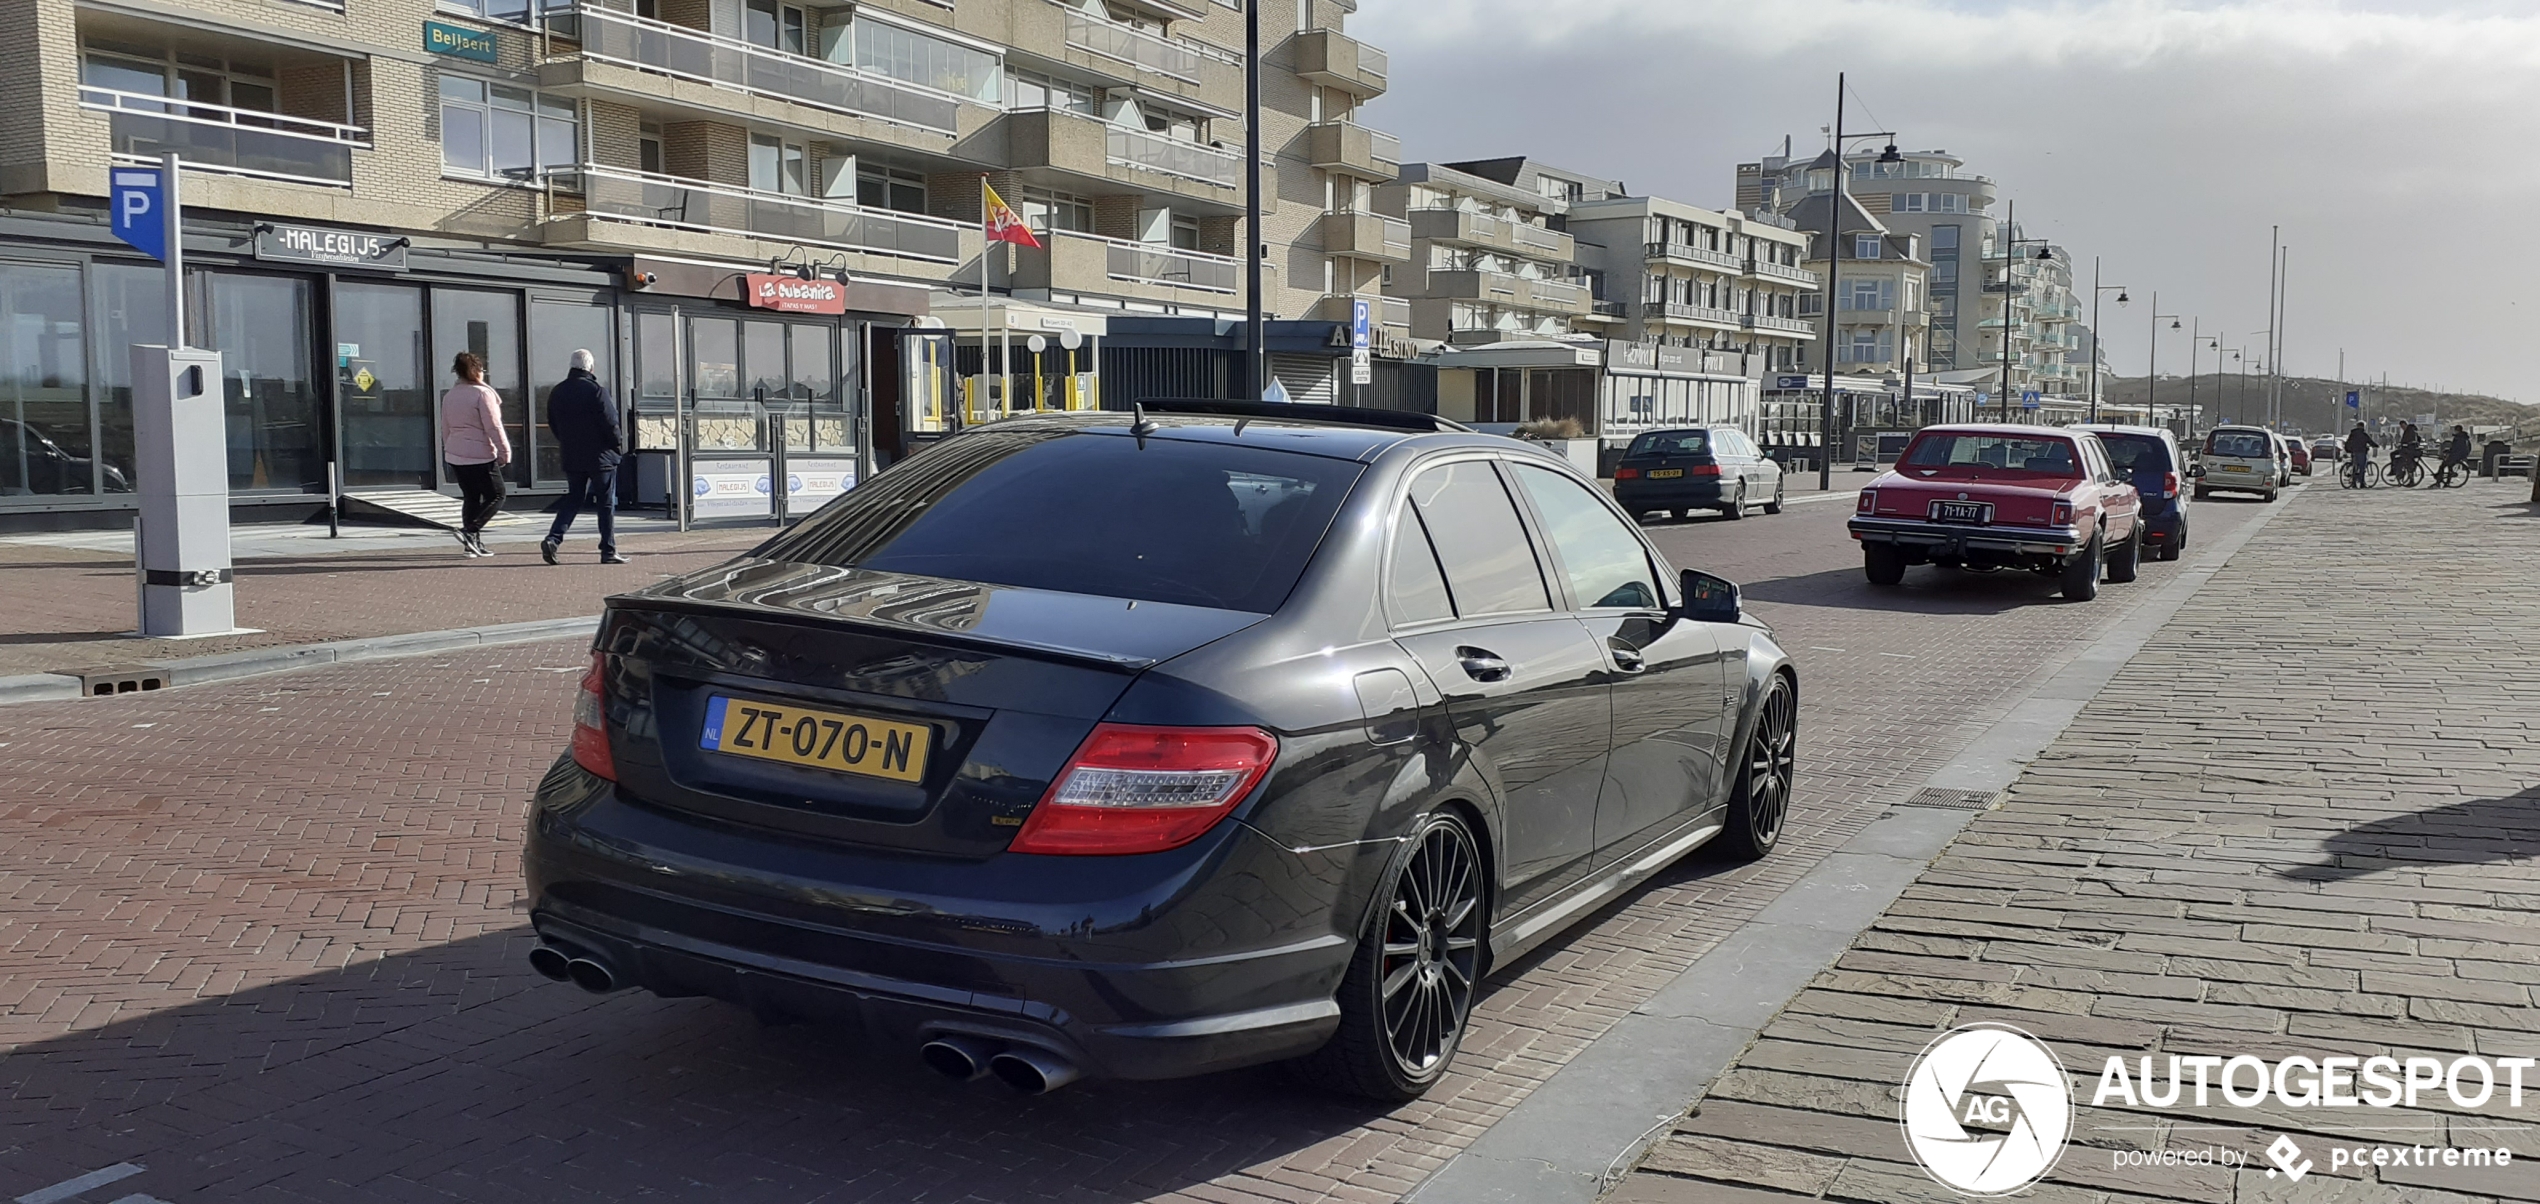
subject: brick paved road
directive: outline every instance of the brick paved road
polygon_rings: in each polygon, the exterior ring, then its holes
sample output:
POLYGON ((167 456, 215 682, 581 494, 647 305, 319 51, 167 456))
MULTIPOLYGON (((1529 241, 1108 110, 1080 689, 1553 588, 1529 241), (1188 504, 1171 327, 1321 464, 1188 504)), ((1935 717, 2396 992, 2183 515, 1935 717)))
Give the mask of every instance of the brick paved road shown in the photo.
MULTIPOLYGON (((2131 591, 2114 586, 2094 605, 2060 604, 2041 580, 1915 573, 1901 593, 1863 587, 1837 502, 1774 517, 1669 525, 1659 535, 1678 561, 1739 575, 1806 669, 1806 768, 1791 840, 1772 862, 1731 872, 1689 863, 1495 980, 1455 1074, 1426 1101, 1388 1112, 1293 1090, 1269 1069, 1171 1085, 1085 1084, 1037 1101, 935 1078, 903 1050, 865 1050, 805 1028, 767 1029, 720 1005, 625 995, 596 1000, 527 972, 515 850, 528 790, 561 743, 579 648, 553 643, 349 666, 152 696, 0 708, 0 754, 14 773, 0 791, 0 1044, 0 1199, 127 1160, 149 1169, 114 1187, 171 1201, 657 1198, 712 1200, 1386 1200, 1406 1190, 1932 767, 2022 684, 2125 609, 2131 591)), ((2258 508, 2224 504, 2199 511, 2208 539, 2258 508)))
POLYGON ((1895 1119, 1898 1087, 1914 1054, 1945 1028, 1979 1019, 2007 1020, 2047 1039, 2074 1073, 2077 1143, 2032 1198, 2049 1201, 2404 1201, 2425 1204, 2540 1198, 2539 1132, 2519 1108, 2459 1109, 2438 1092, 2417 1108, 2187 1108, 2168 1110, 2087 1107, 2109 1054, 2303 1056, 2540 1057, 2533 910, 2540 888, 2540 683, 2529 674, 2528 640, 2540 613, 2528 568, 2540 554, 2540 514, 2514 490, 2478 484, 2451 492, 2308 490, 2172 620, 2021 779, 2003 808, 1979 817, 1880 921, 1782 1014, 1612 1198, 1632 1204, 1762 1204, 1802 1196, 1864 1201, 1948 1198, 1911 1167, 1895 1119), (2256 1169, 2114 1167, 2115 1151, 2230 1149, 2252 1156, 2289 1132, 2318 1168, 2298 1185, 2256 1169), (2330 1149, 2362 1142, 2511 1148, 2517 1163, 2506 1172, 2418 1166, 2331 1170, 2330 1149))
POLYGON ((260 629, 256 635, 179 641, 125 639, 135 623, 132 557, 126 554, 0 541, 0 676, 59 671, 258 648, 596 614, 604 597, 719 562, 765 539, 766 528, 630 537, 624 546, 633 561, 624 567, 593 564, 591 520, 585 517, 576 533, 573 562, 553 567, 542 564, 534 542, 496 542, 492 559, 466 560, 447 536, 421 541, 412 549, 329 552, 238 560, 236 594, 239 626, 260 629))

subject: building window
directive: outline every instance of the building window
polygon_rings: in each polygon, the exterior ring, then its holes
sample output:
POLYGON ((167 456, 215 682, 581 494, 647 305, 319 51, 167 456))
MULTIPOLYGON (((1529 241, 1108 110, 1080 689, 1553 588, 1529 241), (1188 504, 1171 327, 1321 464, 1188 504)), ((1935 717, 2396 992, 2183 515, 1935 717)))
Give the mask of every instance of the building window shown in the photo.
POLYGON ((1099 88, 1032 72, 1016 70, 1008 73, 1011 107, 1016 110, 1052 109, 1089 115, 1098 114, 1102 92, 1099 88))
POLYGON ((775 137, 753 134, 750 138, 748 169, 749 177, 748 186, 754 190, 804 196, 808 191, 808 155, 804 144, 785 142, 775 137))
POLYGON ((863 207, 921 214, 927 212, 927 193, 925 177, 916 173, 875 166, 860 166, 857 173, 856 202, 863 207))
POLYGON ((1090 199, 1075 194, 1048 190, 1023 189, 1016 198, 1017 212, 1031 228, 1045 233, 1055 231, 1090 233, 1094 229, 1093 208, 1090 199))
MULTIPOLYGON (((1196 252, 1200 246, 1200 225, 1197 217, 1176 215, 1172 220, 1169 243, 1176 249, 1196 252)), ((1327 276, 1330 268, 1330 261, 1326 259, 1327 276)), ((1326 292, 1332 291, 1327 283, 1326 292)))
POLYGON ((573 6, 573 0, 436 0, 437 10, 448 13, 456 13, 488 20, 516 24, 528 24, 534 7, 541 15, 569 11, 573 6))
POLYGON ((1855 241, 1854 257, 1863 260, 1875 260, 1880 258, 1880 237, 1872 234, 1856 234, 1855 241))
POLYGON ((744 32, 746 40, 754 44, 796 54, 806 53, 806 21, 804 9, 798 6, 779 3, 775 0, 746 0, 744 8, 744 32))
POLYGON ((445 174, 487 179, 528 181, 548 172, 573 169, 578 157, 578 118, 574 101, 458 75, 444 74, 440 80, 442 140, 445 174))
POLYGON ((638 142, 638 167, 640 171, 654 175, 664 174, 664 156, 662 135, 658 125, 648 122, 641 125, 638 142))
POLYGON ((277 112, 277 86, 270 65, 189 53, 176 54, 108 43, 92 43, 82 62, 82 82, 87 86, 263 112, 277 112))

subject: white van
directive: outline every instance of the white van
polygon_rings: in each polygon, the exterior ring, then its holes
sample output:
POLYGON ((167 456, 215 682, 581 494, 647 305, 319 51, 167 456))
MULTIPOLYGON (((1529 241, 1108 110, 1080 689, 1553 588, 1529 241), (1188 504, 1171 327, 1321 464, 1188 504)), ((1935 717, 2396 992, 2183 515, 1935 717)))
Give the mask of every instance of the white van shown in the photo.
POLYGON ((2282 484, 2279 437, 2263 427, 2228 425, 2212 428, 2205 438, 2195 468, 2194 498, 2203 499, 2218 491, 2257 493, 2269 501, 2277 500, 2282 484))

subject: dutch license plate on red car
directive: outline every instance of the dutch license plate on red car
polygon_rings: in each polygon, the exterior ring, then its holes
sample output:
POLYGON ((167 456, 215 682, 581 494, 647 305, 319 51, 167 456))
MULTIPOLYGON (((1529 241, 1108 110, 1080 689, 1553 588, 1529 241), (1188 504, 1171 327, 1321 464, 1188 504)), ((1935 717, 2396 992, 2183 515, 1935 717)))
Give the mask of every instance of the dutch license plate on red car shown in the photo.
POLYGON ((1989 522, 1993 507, 1988 503, 1961 501, 1936 501, 1931 504, 1931 517, 1933 521, 1950 523, 1981 524, 1989 522))

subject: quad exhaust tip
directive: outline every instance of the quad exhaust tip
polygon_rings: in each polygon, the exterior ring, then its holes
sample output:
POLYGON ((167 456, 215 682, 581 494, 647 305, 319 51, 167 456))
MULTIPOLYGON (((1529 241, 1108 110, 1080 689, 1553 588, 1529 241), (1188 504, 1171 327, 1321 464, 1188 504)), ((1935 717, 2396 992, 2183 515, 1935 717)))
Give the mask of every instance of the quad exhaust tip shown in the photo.
POLYGON ((553 981, 567 981, 570 977, 571 955, 554 947, 542 944, 532 949, 528 956, 531 967, 542 976, 553 981))
POLYGON ((990 1074, 990 1062, 1000 1050, 996 1044, 975 1038, 955 1035, 939 1037, 928 1041, 921 1047, 921 1058, 930 1067, 950 1078, 963 1082, 975 1081, 990 1074))
POLYGON ((1065 1086, 1079 1077, 1079 1071, 1071 1062, 1041 1050, 1017 1046, 999 1053, 990 1060, 990 1070, 1002 1081, 1020 1093, 1031 1096, 1043 1095, 1065 1086))
POLYGON ((605 994, 616 990, 619 985, 613 971, 604 963, 588 957, 572 959, 567 966, 567 976, 576 984, 592 994, 605 994))

